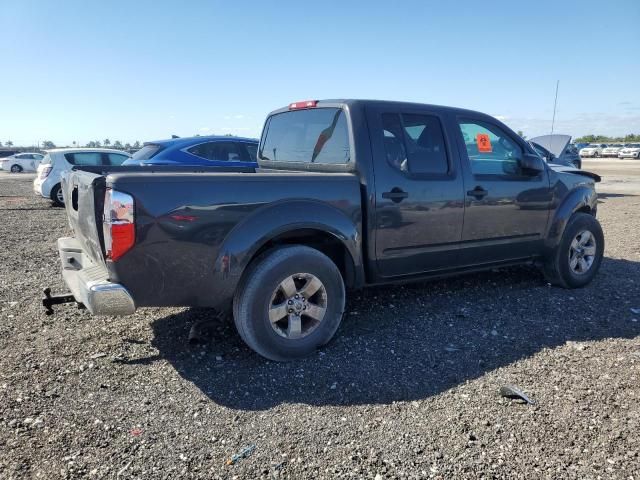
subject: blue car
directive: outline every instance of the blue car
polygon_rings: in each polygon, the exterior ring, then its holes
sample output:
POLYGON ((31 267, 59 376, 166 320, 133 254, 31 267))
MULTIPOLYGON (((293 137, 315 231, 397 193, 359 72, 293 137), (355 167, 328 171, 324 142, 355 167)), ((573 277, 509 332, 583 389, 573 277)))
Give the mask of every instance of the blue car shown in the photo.
POLYGON ((225 136, 197 136, 199 137, 175 138, 165 140, 145 142, 142 148, 133 154, 123 165, 155 165, 227 167, 257 168, 257 155, 258 141, 254 139, 225 136))

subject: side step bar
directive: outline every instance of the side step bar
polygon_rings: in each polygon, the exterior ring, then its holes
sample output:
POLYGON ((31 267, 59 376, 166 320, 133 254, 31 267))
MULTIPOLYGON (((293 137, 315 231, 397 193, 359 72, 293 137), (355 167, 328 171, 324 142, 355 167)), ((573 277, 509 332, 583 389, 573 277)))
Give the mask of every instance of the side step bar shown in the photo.
POLYGON ((57 305, 69 303, 77 303, 79 308, 85 308, 84 305, 76 301, 75 297, 71 293, 56 295, 51 295, 51 289, 48 287, 43 290, 45 296, 42 300, 42 305, 44 306, 46 315, 52 315, 54 312, 53 305, 57 305))

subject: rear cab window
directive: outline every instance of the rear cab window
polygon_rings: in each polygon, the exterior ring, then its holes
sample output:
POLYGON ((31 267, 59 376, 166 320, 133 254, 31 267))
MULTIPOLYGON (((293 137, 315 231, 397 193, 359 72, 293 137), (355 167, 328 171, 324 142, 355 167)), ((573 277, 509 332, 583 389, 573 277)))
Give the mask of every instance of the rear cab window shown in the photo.
POLYGON ((346 115, 341 108, 322 107, 309 109, 293 110, 272 115, 267 121, 257 157, 265 163, 269 162, 307 164, 343 165, 350 163, 350 142, 346 115))

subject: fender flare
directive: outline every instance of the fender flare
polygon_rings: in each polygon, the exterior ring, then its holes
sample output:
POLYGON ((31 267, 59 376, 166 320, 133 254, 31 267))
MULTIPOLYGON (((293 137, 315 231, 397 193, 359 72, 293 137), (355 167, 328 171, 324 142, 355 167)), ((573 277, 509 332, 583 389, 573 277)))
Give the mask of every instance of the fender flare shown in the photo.
POLYGON ((311 229, 330 235, 338 240, 345 248, 351 258, 353 268, 355 285, 362 285, 364 281, 364 270, 362 258, 362 241, 359 229, 361 212, 358 205, 357 218, 350 218, 341 210, 322 202, 311 200, 288 201, 268 205, 255 211, 232 229, 227 235, 220 246, 214 266, 214 280, 218 296, 215 303, 222 307, 230 304, 238 284, 250 262, 259 251, 272 240, 283 234, 305 229, 311 229))
POLYGON ((545 247, 550 250, 555 249, 560 242, 569 219, 577 212, 587 207, 593 213, 597 208, 597 192, 592 188, 583 186, 579 186, 566 195, 558 207, 554 211, 553 216, 550 220, 545 242, 545 247))

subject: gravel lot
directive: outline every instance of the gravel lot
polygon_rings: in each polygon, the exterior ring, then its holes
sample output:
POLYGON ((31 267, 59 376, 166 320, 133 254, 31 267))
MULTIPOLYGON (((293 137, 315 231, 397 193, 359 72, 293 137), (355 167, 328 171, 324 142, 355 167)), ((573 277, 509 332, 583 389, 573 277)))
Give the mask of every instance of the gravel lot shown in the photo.
POLYGON ((267 362, 246 348, 228 322, 212 322, 207 343, 191 347, 186 340, 192 323, 207 317, 207 311, 183 309, 146 309, 126 318, 95 317, 69 306, 59 307, 54 316, 45 317, 39 303, 44 286, 63 291, 54 239, 68 234, 65 214, 31 192, 32 175, 0 174, 0 478, 336 478, 640 478, 640 161, 585 161, 584 167, 604 175, 599 213, 607 242, 601 273, 589 287, 572 291, 549 287, 535 268, 517 268, 416 285, 371 289, 352 296, 338 337, 315 357, 295 363, 279 364, 267 362), (538 402, 532 406, 499 397, 498 390, 504 384, 517 385, 538 402), (253 444, 253 453, 227 466, 232 455, 253 444))

